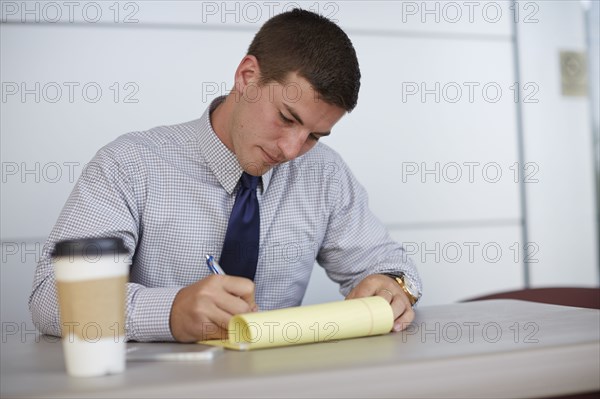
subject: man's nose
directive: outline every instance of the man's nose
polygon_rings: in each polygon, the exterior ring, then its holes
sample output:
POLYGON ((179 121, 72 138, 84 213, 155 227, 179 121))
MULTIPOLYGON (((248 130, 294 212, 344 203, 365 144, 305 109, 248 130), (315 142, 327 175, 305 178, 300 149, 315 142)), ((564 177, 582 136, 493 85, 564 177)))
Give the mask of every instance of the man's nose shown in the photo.
POLYGON ((281 139, 279 143, 279 147, 283 155, 287 161, 294 159, 299 156, 308 136, 308 132, 304 131, 305 130, 296 129, 284 138, 281 139))

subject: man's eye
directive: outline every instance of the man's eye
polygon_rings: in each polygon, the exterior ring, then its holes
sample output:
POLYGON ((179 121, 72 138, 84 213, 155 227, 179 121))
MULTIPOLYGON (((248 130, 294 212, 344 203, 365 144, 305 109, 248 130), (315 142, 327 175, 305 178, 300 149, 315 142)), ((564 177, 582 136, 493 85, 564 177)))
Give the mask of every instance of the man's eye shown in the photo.
POLYGON ((282 121, 287 124, 292 124, 293 122, 293 121, 287 118, 280 112, 279 111, 279 115, 282 121))

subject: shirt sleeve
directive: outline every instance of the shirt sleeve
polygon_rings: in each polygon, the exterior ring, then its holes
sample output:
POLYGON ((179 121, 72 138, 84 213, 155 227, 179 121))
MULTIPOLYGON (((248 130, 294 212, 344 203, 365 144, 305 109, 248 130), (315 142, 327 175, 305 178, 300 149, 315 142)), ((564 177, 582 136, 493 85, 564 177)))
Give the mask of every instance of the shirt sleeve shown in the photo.
POLYGON ((386 228, 369 209, 367 193, 353 175, 347 166, 338 155, 336 160, 333 164, 336 170, 331 174, 326 183, 330 192, 331 208, 327 229, 317 259, 318 263, 324 268, 331 279, 340 284, 340 291, 344 296, 348 294, 352 288, 369 275, 383 273, 405 273, 410 280, 415 283, 420 292, 422 292, 422 283, 413 261, 402 246, 391 238, 386 228))
MULTIPOLYGON (((86 165, 63 209, 44 247, 34 275, 33 287, 29 300, 29 307, 34 324, 43 333, 60 336, 61 332, 59 308, 51 255, 55 245, 59 240, 98 237, 119 237, 124 241, 128 251, 128 259, 131 264, 139 238, 140 204, 136 199, 140 197, 143 184, 133 184, 131 175, 138 179, 144 179, 144 173, 141 161, 136 163, 134 151, 129 152, 128 161, 119 161, 109 145, 99 151, 90 163, 86 165)), ((151 288, 133 283, 127 283, 126 320, 125 330, 127 340, 147 341, 160 340, 167 341, 174 340, 170 330, 169 321, 171 307, 175 296, 181 287, 151 288)))

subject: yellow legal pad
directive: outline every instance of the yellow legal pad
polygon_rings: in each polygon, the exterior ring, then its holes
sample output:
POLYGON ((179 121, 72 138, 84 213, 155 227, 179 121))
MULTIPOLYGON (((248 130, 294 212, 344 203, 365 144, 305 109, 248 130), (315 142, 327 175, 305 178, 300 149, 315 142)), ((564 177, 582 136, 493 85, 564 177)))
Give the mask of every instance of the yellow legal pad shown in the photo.
POLYGON ((393 313, 390 305, 384 298, 377 296, 361 298, 315 305, 236 315, 229 322, 227 340, 215 340, 201 341, 198 343, 238 350, 246 350, 312 343, 383 334, 390 332, 393 325, 393 313))

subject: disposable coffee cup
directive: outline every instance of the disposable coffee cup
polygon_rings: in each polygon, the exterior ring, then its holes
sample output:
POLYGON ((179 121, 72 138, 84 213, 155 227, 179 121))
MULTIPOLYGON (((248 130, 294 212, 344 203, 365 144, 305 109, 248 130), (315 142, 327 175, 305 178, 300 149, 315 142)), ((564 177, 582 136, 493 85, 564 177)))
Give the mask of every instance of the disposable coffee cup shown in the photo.
POLYGON ((61 241, 57 243, 52 254, 59 302, 64 357, 67 373, 72 376, 89 377, 120 373, 125 370, 125 325, 126 285, 128 278, 129 266, 126 249, 122 240, 118 238, 99 238, 61 241))

